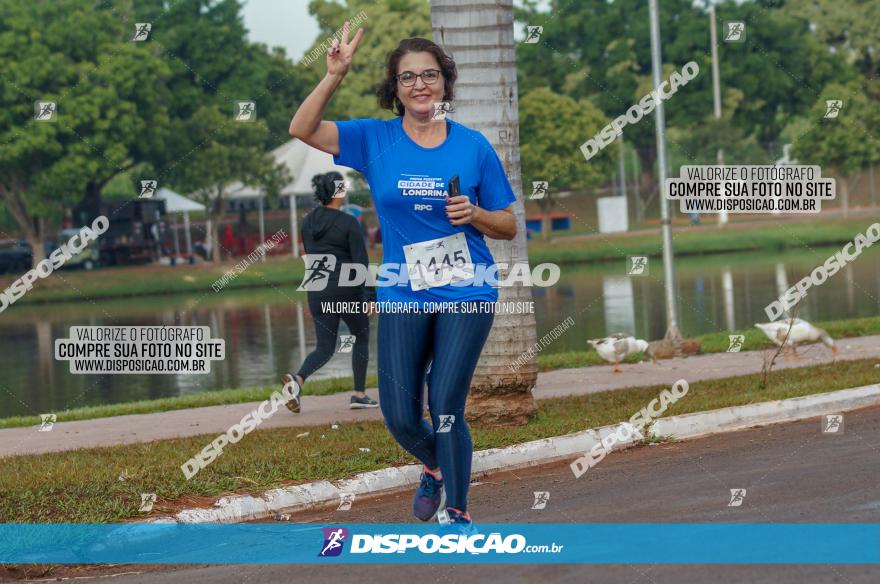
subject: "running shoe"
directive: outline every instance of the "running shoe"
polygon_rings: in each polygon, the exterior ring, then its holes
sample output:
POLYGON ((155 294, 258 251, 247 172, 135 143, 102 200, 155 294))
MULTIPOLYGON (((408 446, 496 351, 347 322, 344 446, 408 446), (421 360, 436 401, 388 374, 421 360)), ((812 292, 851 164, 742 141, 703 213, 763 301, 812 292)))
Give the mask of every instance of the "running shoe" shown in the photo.
POLYGON ((474 525, 468 512, 464 512, 452 507, 447 507, 437 513, 438 522, 441 526, 442 533, 459 533, 467 535, 479 533, 474 525))
POLYGON ((425 467, 422 474, 419 487, 416 492, 413 502, 413 512, 416 517, 423 521, 429 521, 436 515, 438 510, 445 504, 445 494, 442 479, 438 479, 425 467))
POLYGON ((379 403, 368 396, 366 394, 363 398, 359 398, 356 396, 351 396, 350 403, 350 409, 362 409, 375 408, 379 407, 379 403))
POLYGON ((294 375, 290 374, 285 374, 282 379, 282 395, 286 398, 290 398, 285 402, 285 406, 293 413, 300 413, 301 409, 300 397, 301 393, 301 387, 296 381, 294 375))

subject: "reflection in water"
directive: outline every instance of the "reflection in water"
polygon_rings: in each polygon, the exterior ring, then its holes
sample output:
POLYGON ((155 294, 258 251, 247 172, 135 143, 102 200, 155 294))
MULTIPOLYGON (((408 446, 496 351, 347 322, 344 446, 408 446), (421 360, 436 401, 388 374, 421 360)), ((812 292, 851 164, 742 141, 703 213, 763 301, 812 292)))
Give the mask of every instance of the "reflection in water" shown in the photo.
POLYGON ((275 366, 274 351, 272 339, 272 324, 270 316, 270 308, 268 304, 263 304, 264 326, 266 333, 266 339, 267 351, 269 358, 269 366, 270 370, 275 371, 275 366))
POLYGON ((631 335, 635 334, 636 326, 633 286, 632 279, 627 276, 618 276, 608 275, 603 277, 603 300, 605 320, 605 336, 620 333, 631 335))
POLYGON ((729 266, 725 266, 722 270, 721 276, 725 319, 725 326, 728 331, 735 330, 735 309, 734 290, 732 273, 729 266))
MULTIPOLYGON (((678 281, 677 300, 681 308, 681 327, 685 334, 693 336, 710 332, 749 329, 757 322, 767 322, 764 308, 788 289, 790 283, 806 276, 829 255, 827 248, 802 252, 770 255, 748 254, 724 255, 724 265, 719 265, 716 257, 677 259, 678 281)), ((576 325, 543 351, 588 350, 584 341, 616 332, 628 332, 650 340, 662 338, 666 330, 662 278, 653 275, 632 279, 629 289, 618 271, 609 265, 565 266, 559 285, 574 286, 578 309, 572 313, 553 303, 553 296, 536 289, 535 294, 539 338, 569 313, 575 314, 576 325)), ((820 286, 811 288, 798 313, 810 322, 878 315, 880 304, 880 248, 868 250, 855 262, 820 286)))
MULTIPOLYGON (((789 287, 786 271, 785 264, 781 263, 775 263, 775 269, 776 285, 777 291, 776 298, 780 298, 784 296, 789 287)), ((788 315, 788 311, 786 309, 786 315, 788 315)))
POLYGON ((695 297, 693 308, 696 314, 706 318, 705 301, 705 283, 703 275, 696 275, 693 280, 694 284, 694 299, 695 297))
POLYGON ((855 303, 855 281, 853 268, 851 263, 848 263, 844 269, 845 281, 846 285, 847 307, 849 311, 852 311, 855 303))
MULTIPOLYGON (((37 306, 16 306, 0 314, 0 416, 42 413, 83 406, 149 399, 235 387, 276 386, 282 373, 295 370, 315 345, 314 326, 303 296, 300 302, 291 302, 292 291, 270 290, 226 291, 222 294, 37 306), (227 359, 213 362, 209 375, 70 375, 67 362, 54 361, 54 339, 67 337, 71 325, 209 325, 213 337, 225 339, 227 359)), ((587 339, 622 332, 650 340, 662 338, 666 329, 662 278, 659 274, 633 278, 623 275, 617 264, 563 265, 561 280, 551 289, 533 288, 538 339, 571 315, 576 323, 541 352, 587 351, 587 339)), ((682 330, 689 335, 749 328, 756 322, 767 322, 764 307, 788 288, 790 282, 805 277, 830 254, 828 249, 777 255, 742 254, 679 259, 676 263, 682 330)), ((880 247, 866 249, 858 259, 817 287, 811 288, 799 314, 810 322, 877 315, 880 311, 880 247)), ((351 354, 336 354, 313 378, 351 376, 351 354)), ((370 371, 375 373, 375 318, 371 321, 370 371)), ((349 333, 343 322, 339 333, 349 333)))
POLYGON ((47 372, 47 377, 46 382, 51 385, 55 378, 53 365, 54 349, 54 344, 51 332, 51 326, 49 322, 40 320, 35 323, 37 344, 37 352, 38 370, 47 372))

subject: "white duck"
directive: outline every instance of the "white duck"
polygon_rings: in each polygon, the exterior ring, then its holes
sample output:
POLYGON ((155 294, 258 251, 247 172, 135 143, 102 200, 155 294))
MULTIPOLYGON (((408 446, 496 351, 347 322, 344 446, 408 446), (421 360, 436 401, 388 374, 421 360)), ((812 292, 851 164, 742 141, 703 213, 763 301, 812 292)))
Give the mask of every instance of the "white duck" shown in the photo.
POLYGON ((649 346, 646 341, 637 339, 632 336, 627 336, 621 333, 618 333, 605 338, 589 340, 589 344, 593 346, 601 357, 607 361, 615 364, 614 372, 622 372, 619 366, 620 361, 631 355, 648 351, 649 346))
POLYGON ((837 348, 834 341, 825 330, 816 327, 804 320, 796 318, 769 323, 759 323, 755 324, 770 340, 778 346, 784 346, 790 348, 796 357, 796 345, 820 341, 826 346, 830 348, 833 354, 837 354, 837 348))

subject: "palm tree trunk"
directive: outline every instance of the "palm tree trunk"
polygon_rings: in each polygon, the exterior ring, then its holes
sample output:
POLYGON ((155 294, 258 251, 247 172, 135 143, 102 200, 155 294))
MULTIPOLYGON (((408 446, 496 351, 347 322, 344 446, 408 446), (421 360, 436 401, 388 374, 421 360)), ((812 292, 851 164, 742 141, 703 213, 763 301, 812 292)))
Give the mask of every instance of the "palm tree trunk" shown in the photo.
MULTIPOLYGON (((518 228, 517 236, 511 241, 486 239, 497 264, 528 263, 518 136, 518 99, 513 24, 512 0, 431 0, 433 39, 456 61, 458 72, 454 116, 456 121, 481 132, 492 143, 502 162, 517 198, 514 205, 518 228)), ((483 351, 471 384, 467 408, 467 419, 476 425, 524 425, 537 411, 531 391, 537 379, 537 363, 533 357, 518 368, 512 364, 536 342, 535 318, 533 314, 507 314, 503 312, 495 315, 494 325, 483 351)), ((499 288, 499 302, 532 302, 531 288, 517 286, 499 288)), ((505 270, 498 270, 499 279, 506 276, 505 270)))

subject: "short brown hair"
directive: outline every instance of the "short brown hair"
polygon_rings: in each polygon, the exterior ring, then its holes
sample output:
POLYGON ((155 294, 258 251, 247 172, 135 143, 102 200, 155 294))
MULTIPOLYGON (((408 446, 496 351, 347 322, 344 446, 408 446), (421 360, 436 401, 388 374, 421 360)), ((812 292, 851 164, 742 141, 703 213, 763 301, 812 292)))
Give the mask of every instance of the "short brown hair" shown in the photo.
POLYGON ((401 59, 405 54, 415 52, 427 52, 432 54, 438 62, 444 81, 444 92, 443 101, 452 102, 454 98, 454 84, 457 78, 457 72, 454 60, 445 53, 442 48, 433 42, 423 38, 416 37, 402 40, 394 51, 389 54, 386 69, 386 78, 377 85, 376 92, 380 107, 391 110, 398 116, 404 115, 405 108, 396 95, 397 83, 397 68, 401 59))

